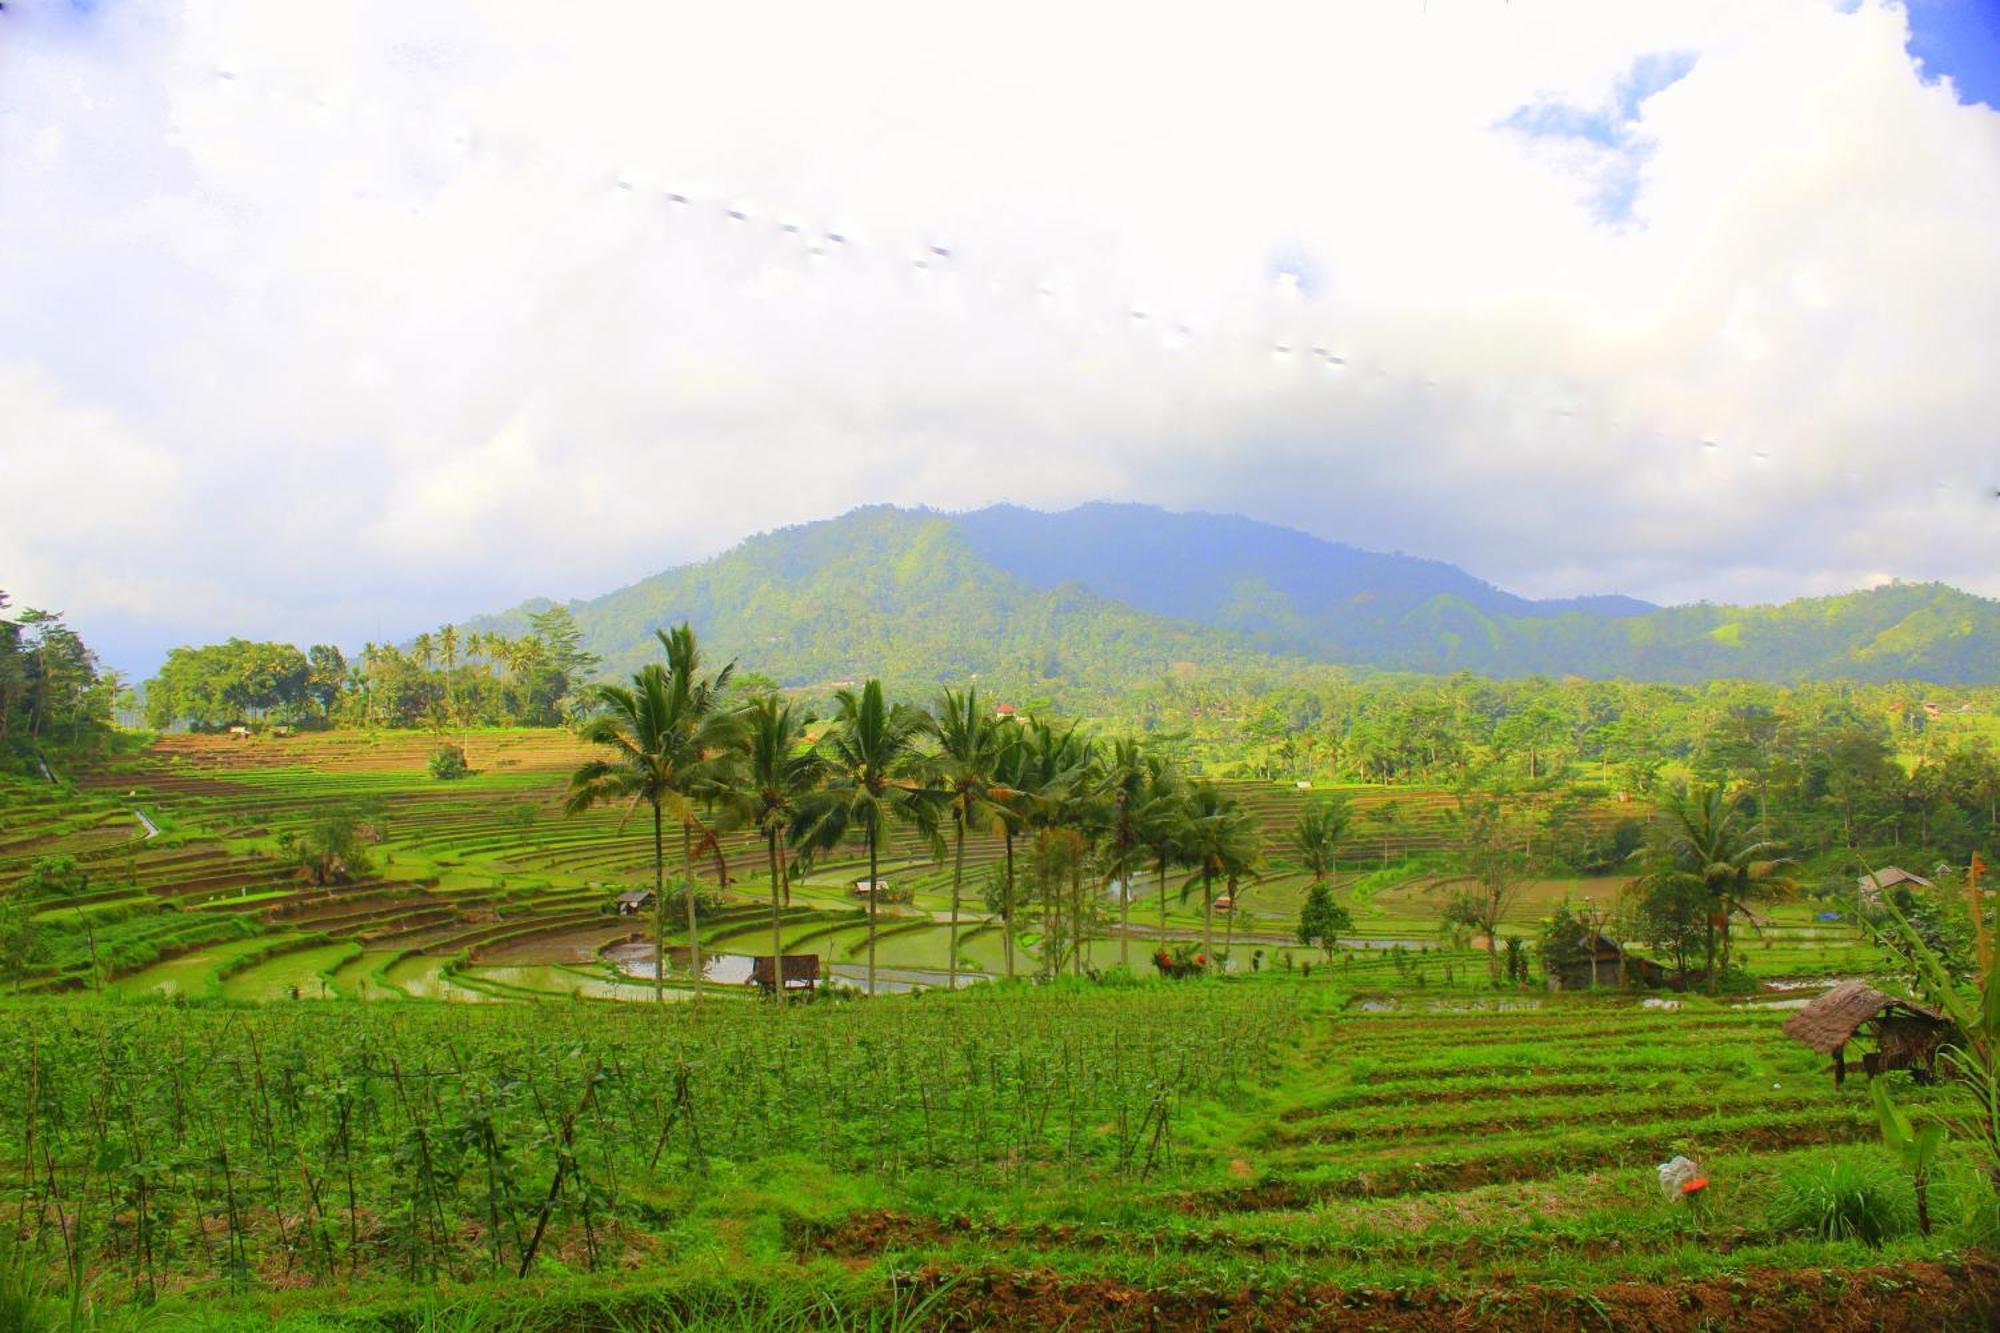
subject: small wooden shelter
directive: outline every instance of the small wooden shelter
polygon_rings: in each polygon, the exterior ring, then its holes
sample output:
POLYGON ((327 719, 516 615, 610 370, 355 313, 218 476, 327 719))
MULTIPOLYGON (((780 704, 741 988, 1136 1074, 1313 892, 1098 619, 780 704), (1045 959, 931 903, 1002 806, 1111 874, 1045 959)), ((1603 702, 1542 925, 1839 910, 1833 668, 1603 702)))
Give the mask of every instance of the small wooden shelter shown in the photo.
POLYGON ((1880 870, 1858 878, 1857 887, 1862 898, 1870 903, 1879 901, 1881 894, 1885 891, 1906 885, 1922 888, 1934 887, 1932 880, 1895 866, 1886 866, 1880 870))
POLYGON ((619 894, 616 900, 617 909, 620 915, 629 916, 641 913, 652 905, 654 894, 649 890, 633 890, 619 894))
MULTIPOLYGON (((815 991, 821 979, 820 958, 818 954, 782 955, 783 986, 787 990, 803 989, 810 993, 815 991)), ((768 995, 772 989, 772 957, 767 955, 753 956, 750 982, 768 995)))
POLYGON ((1629 953, 1618 943, 1597 932, 1579 941, 1580 952, 1577 958, 1552 970, 1550 976, 1551 990, 1584 990, 1593 987, 1621 987, 1628 984, 1657 986, 1669 983, 1665 969, 1655 962, 1629 953))
POLYGON ((862 879, 854 882, 852 893, 857 897, 870 897, 878 894, 886 896, 890 890, 890 882, 885 879, 862 879))
POLYGON ((1863 1067, 1870 1076, 1896 1069, 1910 1069, 1920 1081, 1929 1082, 1936 1053, 1951 1031, 1951 1023, 1938 1011, 1884 994, 1860 980, 1842 983, 1798 1010, 1784 1023, 1784 1032, 1821 1054, 1832 1055, 1836 1087, 1844 1082, 1846 1067, 1844 1047, 1867 1027, 1879 1050, 1864 1054, 1863 1067))

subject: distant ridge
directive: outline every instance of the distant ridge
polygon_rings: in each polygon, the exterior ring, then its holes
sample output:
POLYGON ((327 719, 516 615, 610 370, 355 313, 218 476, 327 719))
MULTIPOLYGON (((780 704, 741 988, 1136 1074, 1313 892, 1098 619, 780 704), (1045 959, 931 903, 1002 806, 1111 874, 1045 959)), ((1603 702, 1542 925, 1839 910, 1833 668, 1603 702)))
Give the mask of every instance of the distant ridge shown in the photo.
MULTIPOLYGON (((1516 676, 1536 673, 1665 680, 1925 679, 1962 684, 2000 680, 2000 604, 1939 584, 1905 584, 1761 607, 1693 606, 1662 608, 1619 595, 1540 601, 1518 597, 1441 561, 1367 551, 1235 515, 1171 512, 1139 504, 1094 503, 1053 514, 1006 504, 957 514, 879 506, 761 534, 710 560, 665 571, 598 598, 571 602, 590 645, 619 673, 654 657, 653 627, 688 618, 720 654, 793 685, 819 685, 872 672, 915 683, 986 675, 1019 688, 1041 682, 1109 691, 1177 667, 1248 666, 1280 657, 1379 669, 1516 676)), ((540 600, 479 623, 519 626, 540 600)))

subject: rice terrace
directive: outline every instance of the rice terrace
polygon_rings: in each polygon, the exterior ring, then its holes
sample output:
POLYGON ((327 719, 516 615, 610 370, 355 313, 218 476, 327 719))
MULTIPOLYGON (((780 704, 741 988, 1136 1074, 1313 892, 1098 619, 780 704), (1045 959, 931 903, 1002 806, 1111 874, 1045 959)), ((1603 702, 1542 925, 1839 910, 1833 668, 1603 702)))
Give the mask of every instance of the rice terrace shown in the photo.
POLYGON ((0 1333, 1264 1333, 1761 1333, 2000 1329, 2000 0, 1263 0, 1245 5, 763 5, 0 0, 0 1333))
MULTIPOLYGON (((1847 1327, 1978 1326, 2000 1290, 1988 1141, 1964 1091, 1985 1045, 1860 1072, 1894 1002, 1877 992, 1837 1032, 1854 1078, 1786 1030, 1806 1002, 1849 977, 1917 986, 1914 1014, 1960 1003, 1986 946, 1984 890, 1918 878, 1857 892, 1837 813, 1770 795, 1825 873, 1767 855, 1738 795, 1698 783, 1746 714, 1715 713, 1690 749, 1625 762, 1598 737, 1508 757, 1497 743, 1392 781, 1261 776, 1238 723, 1201 720, 1169 744, 1132 741, 945 688, 924 711, 868 686, 838 691, 826 715, 712 668, 684 628, 657 636, 661 659, 563 725, 507 726, 508 656, 491 640, 451 672, 376 646, 320 710, 280 703, 297 720, 122 733, 80 714, 4 781, 9 1011, 0 1116, 8 1317, 21 1326, 780 1327, 1847 1327), (1675 829, 1741 872, 1689 912, 1675 829), (1913 1167, 1884 1136, 1893 1118, 1961 1128, 1913 1167), (1617 786, 1665 764, 1647 797, 1617 786), (670 770, 676 735, 706 736, 670 770)), ((1914 768, 1987 752, 1988 692, 1932 691, 1965 702, 1918 744, 1914 768)), ((1416 680, 1358 697, 1345 763, 1375 768, 1367 714, 1409 705, 1416 680)), ((194 679, 180 655, 150 691, 156 714, 194 679)), ((285 650, 240 643, 208 654, 217 685, 228 667, 285 650)), ((1522 708, 1587 688, 1528 684, 1522 708)), ((1810 731, 1811 696, 1771 697, 1810 731)), ((557 616, 541 622, 551 659, 571 637, 557 616)), ((1628 710, 1666 693, 1618 686, 1628 710)), ((1902 799, 1866 817, 1902 829, 1902 799)))

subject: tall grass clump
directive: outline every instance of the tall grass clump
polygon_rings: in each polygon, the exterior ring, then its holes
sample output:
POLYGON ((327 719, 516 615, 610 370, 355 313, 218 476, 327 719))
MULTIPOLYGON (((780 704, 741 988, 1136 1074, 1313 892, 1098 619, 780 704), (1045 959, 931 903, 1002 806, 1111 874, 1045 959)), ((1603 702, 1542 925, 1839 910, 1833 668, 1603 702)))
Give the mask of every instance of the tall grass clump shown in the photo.
POLYGON ((1874 1152, 1828 1153, 1789 1171, 1781 1177, 1768 1219, 1775 1231, 1801 1233, 1823 1242, 1858 1241, 1875 1247, 1912 1231, 1915 1223, 1914 1198, 1906 1180, 1893 1165, 1874 1152))

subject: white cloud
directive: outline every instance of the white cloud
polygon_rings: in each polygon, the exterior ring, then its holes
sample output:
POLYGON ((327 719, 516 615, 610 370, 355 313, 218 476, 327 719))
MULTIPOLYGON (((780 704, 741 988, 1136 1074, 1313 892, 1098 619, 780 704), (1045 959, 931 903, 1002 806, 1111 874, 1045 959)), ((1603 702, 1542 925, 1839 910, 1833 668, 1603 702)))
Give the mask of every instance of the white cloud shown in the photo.
POLYGON ((133 646, 234 631, 311 638, 397 634, 534 593, 591 593, 761 529, 880 499, 953 505, 1124 497, 1247 512, 1361 544, 1442 556, 1525 592, 1768 597, 1854 585, 1884 572, 2000 591, 1991 348, 2000 329, 2000 115, 1918 79, 1897 7, 1786 3, 1254 6, 1200 23, 1119 7, 1010 9, 1005 24, 959 26, 932 7, 760 10, 470 4, 293 7, 192 1, 166 7, 10 5, 0 69, 0 383, 0 583, 133 646), (1638 98, 1633 71, 1672 52, 1685 76, 1638 98), (60 486, 90 494, 64 527, 38 499, 60 486), (77 461, 51 465, 37 441, 61 438, 77 461))

